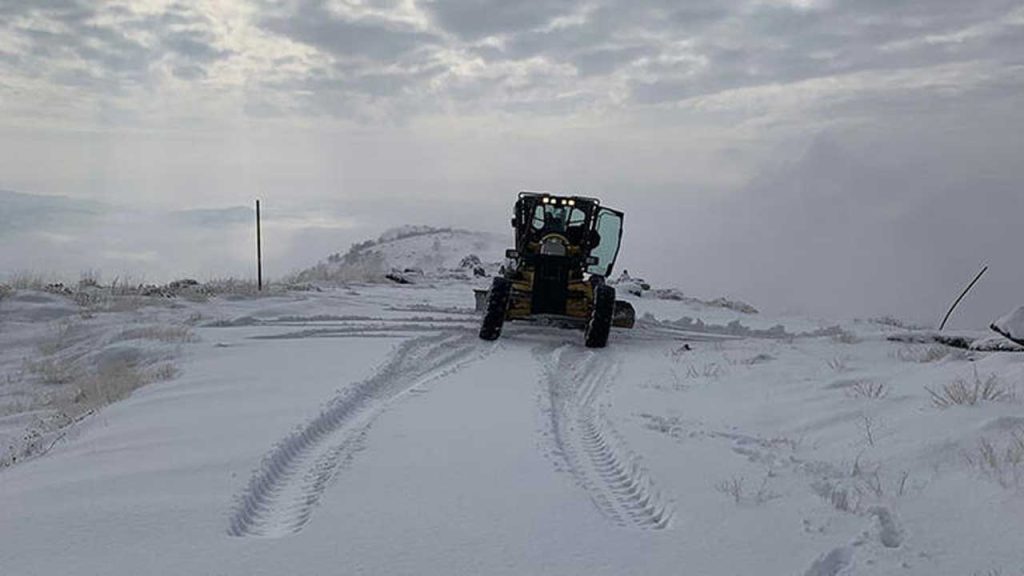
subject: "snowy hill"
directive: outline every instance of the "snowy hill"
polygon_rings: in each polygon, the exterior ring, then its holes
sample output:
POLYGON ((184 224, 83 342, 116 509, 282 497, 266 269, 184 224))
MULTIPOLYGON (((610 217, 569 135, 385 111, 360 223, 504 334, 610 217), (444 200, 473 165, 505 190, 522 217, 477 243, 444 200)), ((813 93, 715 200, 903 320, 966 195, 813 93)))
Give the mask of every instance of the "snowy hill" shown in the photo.
POLYGON ((422 226, 404 226, 388 230, 377 239, 355 244, 346 254, 336 253, 314 266, 297 274, 296 280, 303 282, 321 281, 334 282, 377 282, 386 280, 389 275, 411 280, 417 276, 438 277, 463 277, 473 274, 474 268, 481 267, 489 274, 494 272, 511 240, 496 235, 457 229, 422 226))

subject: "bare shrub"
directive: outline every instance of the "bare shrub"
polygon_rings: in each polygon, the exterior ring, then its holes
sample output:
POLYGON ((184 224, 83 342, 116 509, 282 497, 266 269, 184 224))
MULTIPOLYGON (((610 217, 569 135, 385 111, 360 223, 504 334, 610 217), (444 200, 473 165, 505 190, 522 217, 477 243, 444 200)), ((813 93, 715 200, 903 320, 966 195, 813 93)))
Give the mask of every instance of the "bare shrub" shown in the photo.
POLYGON ((862 471, 858 478, 859 482, 855 486, 855 490, 862 494, 866 492, 872 495, 876 498, 882 498, 885 494, 885 492, 880 471, 880 466, 876 466, 870 471, 862 471))
POLYGON ((939 408, 947 408, 957 405, 975 406, 982 401, 1013 401, 1016 397, 1016 390, 1011 386, 1001 381, 996 374, 990 374, 987 378, 982 379, 975 368, 971 382, 959 376, 950 383, 945 385, 940 390, 935 390, 926 386, 925 388, 930 394, 933 405, 939 408))
POLYGON ((762 505, 780 497, 780 495, 769 489, 768 482, 771 476, 769 471, 762 480, 757 490, 750 494, 746 494, 744 490, 744 478, 740 476, 734 476, 728 479, 720 481, 715 485, 715 490, 732 498, 735 504, 739 505, 746 502, 756 505, 762 505))
POLYGON ((835 509, 844 512, 858 514, 868 508, 871 503, 886 499, 890 495, 900 497, 906 494, 909 477, 909 472, 904 470, 894 478, 884 475, 880 464, 863 464, 858 456, 848 477, 827 479, 823 478, 813 483, 812 488, 818 496, 835 509))
POLYGON ((812 488, 818 496, 835 509, 842 512, 853 513, 857 512, 860 508, 860 496, 853 494, 850 488, 841 482, 826 479, 822 479, 812 484, 812 488))
POLYGON ((716 491, 731 496, 735 504, 739 505, 743 499, 743 490, 744 478, 739 476, 734 476, 728 479, 720 481, 715 484, 716 491))
POLYGON ((720 365, 716 363, 706 363, 699 369, 693 365, 689 365, 686 374, 687 378, 718 378, 722 373, 722 369, 720 365))
POLYGON ((769 489, 768 482, 771 475, 769 472, 763 479, 758 489, 755 493, 753 499, 754 504, 761 505, 780 497, 779 494, 769 489))
POLYGON ((5 284, 0 284, 0 301, 7 297, 13 294, 15 290, 12 286, 5 284))
POLYGON ((845 512, 853 512, 860 508, 859 500, 854 500, 847 488, 842 486, 833 486, 829 491, 825 497, 828 502, 837 510, 845 512))
POLYGON ((964 456, 969 465, 976 468, 984 475, 996 481, 1004 488, 1020 487, 1024 478, 1024 428, 1010 432, 1009 437, 1002 443, 994 443, 987 438, 983 437, 979 440, 977 448, 972 452, 965 452, 964 456))
POLYGON ((867 380, 857 380, 846 388, 846 394, 851 397, 856 398, 877 399, 884 398, 887 393, 886 387, 884 383, 867 380))
POLYGON ((868 445, 873 446, 875 445, 875 441, 876 423, 873 419, 866 415, 861 415, 861 427, 868 445))

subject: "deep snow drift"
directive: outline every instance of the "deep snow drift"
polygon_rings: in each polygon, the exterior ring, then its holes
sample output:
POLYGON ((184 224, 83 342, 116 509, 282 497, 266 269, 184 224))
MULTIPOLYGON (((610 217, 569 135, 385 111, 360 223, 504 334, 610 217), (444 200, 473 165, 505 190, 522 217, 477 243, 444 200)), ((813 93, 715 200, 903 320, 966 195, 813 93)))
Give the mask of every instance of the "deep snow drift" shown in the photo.
POLYGON ((433 260, 435 235, 425 233, 400 251, 387 239, 382 253, 428 253, 409 285, 380 279, 258 297, 142 298, 125 305, 86 306, 68 296, 20 289, 0 299, 2 435, 25 456, 0 470, 0 566, 5 574, 808 574, 1017 574, 1024 566, 1020 535, 1024 506, 1024 417, 1017 392, 1024 379, 1024 353, 955 349, 887 319, 839 326, 804 318, 769 318, 739 306, 657 290, 621 291, 642 318, 634 331, 614 330, 607 350, 586 350, 577 331, 512 323, 494 344, 477 340, 472 291, 488 279, 458 265, 472 251, 488 267, 486 250, 459 251, 438 243, 447 259, 433 260), (105 392, 111 376, 141 378, 120 383, 132 394, 105 407, 76 395, 80 383, 105 392), (43 450, 19 444, 18 431, 41 430, 43 450), (31 428, 60 410, 74 413, 73 421, 31 428))

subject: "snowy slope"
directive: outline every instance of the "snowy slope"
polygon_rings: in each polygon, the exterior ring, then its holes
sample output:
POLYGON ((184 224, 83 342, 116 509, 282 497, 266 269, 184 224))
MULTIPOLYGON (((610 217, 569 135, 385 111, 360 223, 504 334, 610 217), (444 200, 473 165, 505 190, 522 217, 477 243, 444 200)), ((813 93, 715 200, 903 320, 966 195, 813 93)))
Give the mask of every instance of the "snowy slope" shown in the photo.
POLYGON ((634 331, 614 331, 607 350, 586 350, 576 331, 512 324, 494 344, 477 340, 470 280, 407 285, 369 283, 258 298, 220 298, 75 316, 73 303, 27 292, 0 300, 0 327, 31 361, 43 352, 32 348, 68 319, 104 349, 137 320, 190 327, 190 334, 171 349, 180 376, 146 386, 74 425, 46 454, 0 470, 0 566, 4 575, 65 574, 809 574, 1017 574, 1024 565, 1019 529, 1024 512, 1024 414, 1013 388, 1024 382, 1024 353, 968 351, 888 340, 913 333, 888 324, 856 323, 836 329, 813 319, 771 318, 693 302, 630 296, 643 320, 634 331), (996 391, 968 406, 947 401, 978 382, 996 391))
POLYGON ((399 273, 414 281, 419 274, 435 277, 463 277, 467 272, 471 276, 475 266, 481 265, 493 272, 504 257, 504 253, 512 239, 485 233, 446 228, 442 229, 425 226, 404 226, 387 231, 377 239, 356 244, 345 254, 337 253, 297 275, 298 281, 365 282, 384 281, 389 273, 399 273))

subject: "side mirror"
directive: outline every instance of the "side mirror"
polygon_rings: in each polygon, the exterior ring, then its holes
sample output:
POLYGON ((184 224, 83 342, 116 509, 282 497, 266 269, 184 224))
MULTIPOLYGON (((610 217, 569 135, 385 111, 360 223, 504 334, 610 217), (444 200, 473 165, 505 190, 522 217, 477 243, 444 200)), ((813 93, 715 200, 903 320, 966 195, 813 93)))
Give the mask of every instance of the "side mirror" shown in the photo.
POLYGON ((513 260, 518 259, 519 255, 517 251, 514 249, 507 249, 505 253, 505 257, 508 259, 512 259, 513 260))

